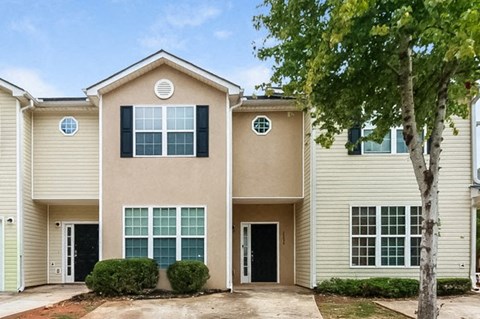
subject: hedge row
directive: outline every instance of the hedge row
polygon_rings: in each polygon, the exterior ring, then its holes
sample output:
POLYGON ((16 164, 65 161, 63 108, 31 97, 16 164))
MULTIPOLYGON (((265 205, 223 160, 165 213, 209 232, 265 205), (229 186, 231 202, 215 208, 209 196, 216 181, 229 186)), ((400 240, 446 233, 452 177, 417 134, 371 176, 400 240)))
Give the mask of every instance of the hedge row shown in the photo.
MULTIPOLYGON (((316 291, 321 293, 333 294, 356 297, 369 297, 398 298, 413 297, 418 295, 419 287, 419 281, 415 279, 391 278, 350 279, 345 279, 334 278, 324 281, 318 284, 316 291)), ((437 295, 440 296, 464 294, 470 290, 471 286, 470 280, 466 278, 443 278, 437 280, 437 295)))

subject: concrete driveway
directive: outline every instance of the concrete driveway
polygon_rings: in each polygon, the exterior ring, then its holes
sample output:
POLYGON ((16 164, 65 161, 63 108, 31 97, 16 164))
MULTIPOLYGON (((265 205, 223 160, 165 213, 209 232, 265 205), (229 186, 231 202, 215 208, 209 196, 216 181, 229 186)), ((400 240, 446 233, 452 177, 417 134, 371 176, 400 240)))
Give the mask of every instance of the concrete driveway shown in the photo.
POLYGON ((238 288, 232 293, 225 293, 189 298, 107 302, 87 315, 82 319, 102 319, 107 318, 126 319, 159 318, 163 319, 194 318, 202 319, 215 318, 292 318, 322 318, 310 290, 297 287, 255 287, 247 287, 238 288))
MULTIPOLYGON (((438 319, 480 319, 480 293, 471 293, 473 294, 456 297, 438 297, 438 305, 440 308, 440 313, 438 319)), ((411 318, 416 318, 417 302, 416 300, 397 300, 387 301, 376 301, 377 304, 403 314, 411 318)))

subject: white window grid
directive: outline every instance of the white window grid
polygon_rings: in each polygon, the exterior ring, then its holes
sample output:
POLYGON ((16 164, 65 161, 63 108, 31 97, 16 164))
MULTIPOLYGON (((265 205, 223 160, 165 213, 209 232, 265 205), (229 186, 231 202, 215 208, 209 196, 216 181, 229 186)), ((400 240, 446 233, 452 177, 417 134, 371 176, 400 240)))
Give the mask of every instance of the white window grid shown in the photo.
MULTIPOLYGON (((411 254, 412 250, 411 238, 421 238, 421 234, 410 234, 415 226, 418 230, 418 219, 421 225, 421 207, 416 205, 379 205, 375 206, 371 205, 351 205, 350 210, 350 264, 352 268, 401 268, 418 267, 418 265, 412 265, 411 254), (388 234, 382 236, 382 227, 381 216, 382 206, 391 209, 400 207, 405 209, 405 230, 404 235, 388 234), (376 229, 375 234, 354 234, 353 229, 354 225, 353 221, 355 216, 355 210, 360 209, 371 209, 375 208, 376 223, 375 227, 376 229), (403 265, 382 265, 382 239, 388 239, 388 248, 399 250, 403 250, 403 256, 396 256, 403 258, 403 265), (354 248, 371 248, 371 243, 374 238, 375 242, 375 264, 361 265, 353 263, 354 259, 354 248), (411 216, 417 216, 420 212, 420 215, 413 226, 411 216), (361 243, 359 239, 368 239, 367 245, 364 245, 365 240, 361 243)), ((358 255, 357 261, 366 256, 358 255)))
POLYGON ((61 119, 59 123, 59 129, 62 134, 66 136, 71 136, 75 135, 78 131, 78 121, 72 116, 66 116, 61 119))
POLYGON ((182 260, 182 239, 192 238, 195 239, 203 239, 204 245, 204 252, 203 261, 206 266, 207 264, 207 240, 206 236, 207 230, 207 211, 206 206, 197 205, 199 206, 137 206, 133 205, 131 206, 125 206, 123 210, 123 238, 124 236, 123 245, 123 257, 125 258, 126 249, 125 245, 126 239, 133 238, 147 238, 148 246, 148 254, 144 257, 153 258, 154 256, 154 239, 161 238, 171 239, 176 238, 176 253, 175 260, 182 260), (132 209, 146 209, 148 212, 148 236, 134 235, 126 235, 126 212, 132 209), (181 213, 182 209, 190 209, 203 210, 203 231, 204 229, 203 235, 181 235, 182 226, 181 213), (158 235, 154 234, 154 210, 158 209, 163 210, 175 210, 175 235, 158 235))
POLYGON ((251 127, 254 132, 258 135, 266 135, 271 131, 272 127, 272 122, 267 116, 263 115, 257 115, 252 121, 251 127))
MULTIPOLYGON (((196 107, 193 105, 134 105, 133 143, 134 153, 134 157, 194 157, 196 153, 196 107), (136 145, 136 133, 161 133, 161 155, 141 155, 137 154, 136 145), (192 154, 184 155, 174 155, 168 154, 168 133, 191 133, 192 135, 193 150, 192 154), (143 128, 137 128, 137 123, 136 119, 137 109, 148 109, 146 108, 160 109, 161 118, 160 116, 161 125, 153 129, 146 130, 143 128), (176 119, 174 127, 168 125, 168 114, 171 109, 177 109, 181 110, 190 109, 192 110, 193 118, 190 116, 179 119, 176 119), (185 128, 188 119, 193 121, 192 126, 185 128), (184 126, 177 129, 177 124, 181 123, 183 119, 184 126)), ((176 110, 172 113, 177 113, 176 110)), ((172 114, 171 110, 170 114, 172 114)))
MULTIPOLYGON (((395 127, 391 128, 387 134, 390 140, 389 142, 390 150, 378 151, 365 151, 366 147, 364 146, 371 144, 379 144, 372 141, 362 141, 362 154, 367 155, 385 155, 389 154, 396 155, 408 155, 408 148, 405 152, 399 149, 397 142, 401 142, 398 139, 397 131, 403 131, 403 127, 395 127)), ((362 136, 368 136, 369 132, 373 130, 376 127, 371 125, 366 125, 362 130, 362 136)), ((425 141, 423 148, 424 148, 424 153, 428 152, 427 151, 427 142, 425 141)), ((426 130, 424 129, 422 132, 422 138, 424 138, 426 130)), ((400 136, 404 144, 403 137, 403 132, 400 136)), ((389 139, 384 138, 383 142, 389 139)))

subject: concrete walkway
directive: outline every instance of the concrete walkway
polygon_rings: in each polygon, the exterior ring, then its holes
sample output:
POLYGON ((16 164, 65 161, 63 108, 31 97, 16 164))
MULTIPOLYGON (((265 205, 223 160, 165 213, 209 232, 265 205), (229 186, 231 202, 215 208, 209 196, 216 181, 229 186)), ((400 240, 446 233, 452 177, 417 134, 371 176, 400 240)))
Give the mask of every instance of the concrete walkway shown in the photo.
MULTIPOLYGON (((440 297, 437 304, 441 307, 438 319, 480 319, 480 294, 472 294, 470 295, 455 297, 440 297)), ((411 318, 416 318, 417 302, 416 300, 399 300, 387 301, 375 301, 377 304, 403 314, 411 318)))
POLYGON ((102 319, 106 318, 127 319, 158 318, 166 319, 189 318, 209 319, 218 318, 232 319, 243 318, 309 318, 322 319, 312 294, 309 290, 297 287, 278 286, 274 288, 268 287, 250 287, 246 286, 229 293, 215 294, 191 298, 142 300, 134 301, 121 301, 107 302, 87 315, 82 319, 102 319))
POLYGON ((0 293, 0 318, 33 309, 50 305, 69 299, 75 295, 87 292, 89 291, 84 284, 73 284, 71 285, 48 285, 32 288, 28 288, 24 291, 20 293, 0 293))

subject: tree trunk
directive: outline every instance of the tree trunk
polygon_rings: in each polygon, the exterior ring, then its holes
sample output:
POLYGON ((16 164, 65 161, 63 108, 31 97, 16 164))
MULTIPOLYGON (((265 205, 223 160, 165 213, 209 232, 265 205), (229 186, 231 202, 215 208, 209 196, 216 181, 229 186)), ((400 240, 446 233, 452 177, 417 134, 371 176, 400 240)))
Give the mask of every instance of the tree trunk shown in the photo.
POLYGON ((437 282, 436 278, 438 241, 438 191, 439 165, 442 137, 446 112, 446 104, 448 93, 448 84, 451 76, 455 71, 455 67, 451 69, 448 63, 442 71, 442 75, 438 84, 436 105, 437 111, 434 124, 431 133, 431 147, 429 164, 427 168, 423 148, 423 142, 418 138, 419 134, 416 123, 415 116, 414 89, 413 91, 411 36, 406 35, 401 38, 399 49, 400 66, 398 79, 400 87, 404 138, 406 143, 421 196, 422 204, 422 233, 420 267, 420 281, 417 316, 421 319, 434 319, 438 317, 437 298, 437 282))

